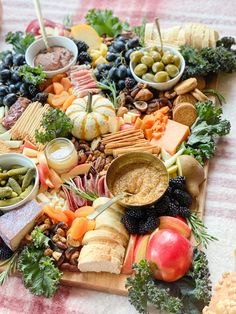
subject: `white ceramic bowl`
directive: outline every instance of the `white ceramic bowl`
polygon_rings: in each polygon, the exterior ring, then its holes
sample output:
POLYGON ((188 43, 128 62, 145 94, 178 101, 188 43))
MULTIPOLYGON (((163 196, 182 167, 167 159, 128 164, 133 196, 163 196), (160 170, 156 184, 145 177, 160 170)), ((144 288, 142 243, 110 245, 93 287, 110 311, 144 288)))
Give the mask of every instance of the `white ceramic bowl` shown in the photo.
MULTIPOLYGON (((163 48, 164 51, 168 51, 172 52, 175 55, 179 56, 181 62, 180 63, 180 67, 179 74, 175 77, 166 82, 161 83, 157 83, 146 81, 139 77, 134 73, 134 70, 136 63, 131 61, 130 64, 130 69, 133 76, 136 81, 139 82, 146 84, 160 91, 165 91, 170 89, 177 84, 177 83, 180 79, 184 71, 185 67, 185 61, 181 53, 175 48, 171 46, 167 45, 166 44, 163 48)), ((150 49, 152 47, 148 47, 148 48, 142 50, 146 51, 150 49)))
POLYGON ((38 191, 39 185, 39 177, 37 168, 34 163, 31 159, 21 154, 13 153, 6 153, 8 154, 4 154, 0 155, 0 166, 4 168, 5 169, 10 169, 11 165, 15 165, 18 164, 27 167, 34 168, 35 170, 35 181, 34 186, 32 190, 26 198, 15 204, 7 206, 1 207, 0 205, 0 210, 4 212, 6 212, 16 208, 22 205, 36 197, 38 191))
MULTIPOLYGON (((73 57, 67 66, 64 67, 57 70, 49 71, 43 71, 47 74, 45 75, 49 78, 52 77, 57 74, 65 72, 72 66, 76 63, 77 58, 78 54, 78 50, 76 45, 72 40, 67 37, 63 36, 49 36, 48 39, 49 46, 53 47, 54 46, 60 46, 68 49, 73 55, 73 57)), ((34 67, 34 60, 37 54, 41 51, 46 49, 45 46, 44 42, 42 38, 40 38, 32 43, 27 49, 25 55, 25 57, 26 63, 32 67, 34 67)))

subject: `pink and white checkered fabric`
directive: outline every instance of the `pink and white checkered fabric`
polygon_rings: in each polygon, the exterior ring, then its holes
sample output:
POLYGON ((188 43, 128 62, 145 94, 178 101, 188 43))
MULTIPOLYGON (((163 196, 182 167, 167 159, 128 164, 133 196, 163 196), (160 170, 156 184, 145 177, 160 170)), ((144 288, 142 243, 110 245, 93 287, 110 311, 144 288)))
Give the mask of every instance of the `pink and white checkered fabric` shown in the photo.
MULTIPOLYGON (((223 271, 234 270, 234 250, 236 246, 236 207, 235 203, 236 197, 236 136, 236 105, 236 96, 234 87, 236 80, 236 75, 221 75, 219 88, 226 97, 228 102, 224 107, 225 116, 232 121, 232 134, 220 141, 216 155, 210 164, 210 168, 207 192, 207 199, 205 213, 205 220, 210 232, 219 238, 218 242, 210 244, 207 252, 214 283, 223 271)), ((139 24, 144 17, 151 21, 156 16, 161 17, 161 24, 163 28, 194 21, 202 22, 210 25, 224 35, 236 36, 235 1, 205 0, 118 0, 86 0, 80 1, 72 0, 68 1, 56 0, 41 0, 44 16, 60 23, 65 15, 72 15, 76 23, 80 23, 89 8, 111 8, 119 17, 128 21, 133 25, 139 24)), ((31 295, 23 286, 20 278, 11 278, 0 290, 0 314, 16 314, 20 313, 29 314, 52 314, 56 313, 65 314, 116 314, 136 313, 133 307, 128 303, 127 298, 98 292, 66 287, 61 287, 55 296, 51 300, 31 295)), ((4 35, 9 31, 24 30, 29 21, 35 18, 33 1, 25 0, 4 0, 3 5, 3 21, 1 27, 1 47, 5 46, 3 42, 4 35)))

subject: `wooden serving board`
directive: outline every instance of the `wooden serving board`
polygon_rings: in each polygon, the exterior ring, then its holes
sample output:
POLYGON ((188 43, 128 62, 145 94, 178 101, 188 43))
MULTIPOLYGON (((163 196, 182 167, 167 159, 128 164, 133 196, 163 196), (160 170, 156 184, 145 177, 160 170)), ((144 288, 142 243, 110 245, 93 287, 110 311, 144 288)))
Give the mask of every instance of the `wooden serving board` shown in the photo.
MULTIPOLYGON (((125 287, 125 283, 128 276, 122 274, 118 275, 109 273, 101 273, 89 272, 85 273, 75 272, 64 272, 61 282, 62 285, 94 290, 114 294, 120 295, 127 296, 127 290, 125 287)), ((205 174, 205 181, 201 185, 200 189, 200 193, 196 203, 193 205, 193 209, 197 210, 199 216, 202 220, 204 213, 205 203, 207 187, 207 179, 208 175, 209 161, 204 168, 205 174)), ((213 77, 208 80, 207 88, 216 88, 217 84, 217 77, 213 77)), ((18 272, 13 275, 20 276, 18 272)), ((6 267, 1 267, 0 271, 1 271, 6 267)))

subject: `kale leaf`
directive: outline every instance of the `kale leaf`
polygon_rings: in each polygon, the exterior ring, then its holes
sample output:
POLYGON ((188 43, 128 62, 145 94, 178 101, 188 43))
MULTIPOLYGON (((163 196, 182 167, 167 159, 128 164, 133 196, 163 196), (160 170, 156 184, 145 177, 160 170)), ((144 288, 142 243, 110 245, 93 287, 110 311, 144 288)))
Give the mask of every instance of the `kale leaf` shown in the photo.
POLYGON ((191 128, 191 134, 186 142, 184 142, 182 146, 185 147, 184 154, 192 155, 194 157, 202 164, 204 164, 206 160, 211 158, 213 156, 216 149, 215 139, 222 136, 227 135, 230 131, 231 126, 229 121, 225 119, 222 119, 222 109, 216 106, 209 100, 205 101, 196 103, 196 106, 198 117, 194 123, 191 128))
POLYGON ((28 65, 22 65, 21 67, 20 65, 18 72, 20 76, 23 76, 24 81, 27 83, 34 84, 32 85, 37 85, 41 83, 45 80, 46 76, 45 72, 43 70, 42 66, 38 65, 37 67, 32 67, 28 65))
POLYGON ((221 72, 231 73, 236 71, 236 50, 231 48, 235 43, 234 38, 230 37, 224 37, 217 42, 217 46, 214 48, 209 47, 203 48, 199 50, 187 45, 181 46, 180 51, 185 59, 186 65, 185 70, 183 76, 184 79, 197 75, 204 76, 221 72))
POLYGON ((22 276, 25 287, 29 289, 31 293, 38 296, 42 295, 46 297, 52 297, 57 290, 62 273, 59 270, 53 263, 52 258, 48 256, 44 256, 44 251, 48 244, 50 239, 45 236, 39 228, 35 228, 31 234, 33 239, 33 242, 23 248, 19 255, 17 267, 22 274, 22 276))

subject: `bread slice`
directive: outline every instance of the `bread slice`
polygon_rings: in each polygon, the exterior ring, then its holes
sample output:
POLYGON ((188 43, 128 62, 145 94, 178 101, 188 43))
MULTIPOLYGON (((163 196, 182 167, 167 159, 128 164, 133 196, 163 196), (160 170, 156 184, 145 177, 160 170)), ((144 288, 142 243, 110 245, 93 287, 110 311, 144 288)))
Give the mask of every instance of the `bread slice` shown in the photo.
POLYGON ((125 252, 125 248, 119 244, 108 242, 101 242, 96 243, 91 243, 82 247, 79 257, 78 262, 78 267, 81 272, 93 271, 94 272, 107 272, 119 274, 121 270, 121 268, 123 261, 125 252))
MULTIPOLYGON (((93 203, 93 207, 96 209, 100 206, 104 204, 111 199, 107 198, 108 197, 100 197, 96 199, 93 203)), ((124 213, 124 211, 123 207, 116 203, 112 205, 111 205, 108 210, 112 210, 111 209, 115 212, 120 214, 121 215, 125 214, 124 213)))
POLYGON ((123 239, 127 241, 129 240, 129 236, 127 231, 122 223, 110 217, 107 218, 103 220, 101 219, 97 219, 96 222, 96 229, 111 230, 112 230, 118 233, 122 238, 123 239), (107 229, 108 227, 109 229, 107 229))
POLYGON ((104 242, 100 241, 98 242, 90 243, 82 247, 80 254, 79 259, 83 258, 89 255, 94 255, 95 253, 101 255, 103 255, 104 254, 113 256, 117 258, 122 262, 124 257, 125 252, 125 248, 122 245, 110 242, 104 242))
POLYGON ((82 242, 82 245, 86 245, 86 244, 95 242, 100 241, 106 241, 116 243, 126 247, 127 241, 122 240, 122 239, 118 233, 113 231, 105 230, 99 229, 101 230, 94 230, 86 232, 82 242))
POLYGON ((120 274, 122 265, 119 259, 116 258, 116 257, 104 254, 102 255, 98 255, 94 254, 83 258, 79 260, 78 265, 78 269, 82 272, 105 272, 117 274, 120 274))

